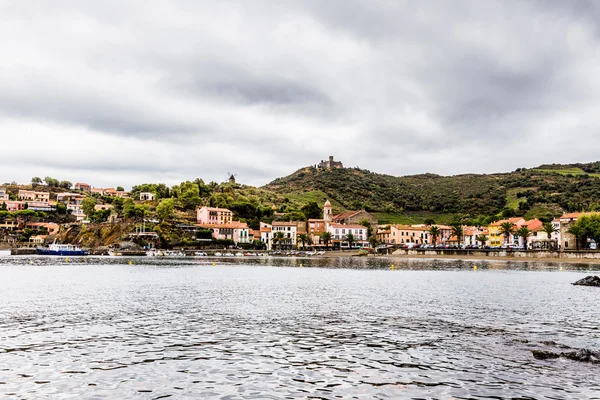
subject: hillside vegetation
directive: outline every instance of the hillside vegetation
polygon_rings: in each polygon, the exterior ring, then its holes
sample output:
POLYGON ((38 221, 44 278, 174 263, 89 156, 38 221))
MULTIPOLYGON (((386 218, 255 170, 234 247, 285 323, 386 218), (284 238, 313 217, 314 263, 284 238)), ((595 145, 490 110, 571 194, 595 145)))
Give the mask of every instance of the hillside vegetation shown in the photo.
POLYGON ((421 223, 428 219, 446 220, 459 217, 475 218, 518 215, 550 219, 565 211, 600 210, 600 162, 596 163, 567 165, 546 165, 533 169, 519 169, 511 173, 493 174, 472 174, 452 176, 442 176, 430 174, 396 177, 354 168, 324 170, 313 167, 302 168, 289 176, 277 179, 262 188, 292 199, 300 199, 314 192, 323 193, 338 206, 338 210, 363 208, 376 213, 385 222, 421 223))

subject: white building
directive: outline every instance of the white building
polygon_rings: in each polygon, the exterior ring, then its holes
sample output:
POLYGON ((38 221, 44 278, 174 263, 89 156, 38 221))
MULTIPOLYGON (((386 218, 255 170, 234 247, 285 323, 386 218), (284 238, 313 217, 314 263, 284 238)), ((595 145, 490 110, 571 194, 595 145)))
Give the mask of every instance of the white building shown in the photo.
POLYGON ((141 192, 139 196, 140 201, 154 201, 155 199, 155 194, 151 192, 141 192))
POLYGON ((339 242, 340 248, 349 247, 349 243, 347 241, 348 234, 352 234, 354 241, 353 247, 365 247, 368 243, 368 231, 367 227, 360 225, 356 225, 336 224, 335 223, 327 225, 327 231, 331 234, 334 245, 339 242))
POLYGON ((267 250, 282 249, 291 249, 296 247, 297 243, 297 235, 298 227, 295 222, 290 222, 274 221, 272 225, 261 222, 260 225, 260 231, 261 235, 260 239, 266 246, 267 250))

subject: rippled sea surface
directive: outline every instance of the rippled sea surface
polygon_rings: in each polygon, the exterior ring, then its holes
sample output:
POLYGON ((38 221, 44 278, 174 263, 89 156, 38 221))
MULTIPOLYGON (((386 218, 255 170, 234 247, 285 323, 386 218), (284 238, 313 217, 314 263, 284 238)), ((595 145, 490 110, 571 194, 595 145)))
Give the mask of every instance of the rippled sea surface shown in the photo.
POLYGON ((294 399, 299 398, 340 399, 468 399, 505 398, 536 399, 600 399, 600 366, 561 359, 544 361, 533 359, 531 349, 554 349, 559 345, 600 350, 600 289, 573 286, 569 283, 598 271, 598 265, 555 265, 528 263, 360 259, 177 259, 167 260, 100 258, 78 258, 6 257, 0 260, 0 398, 37 399, 155 399, 162 398, 237 399, 294 399))

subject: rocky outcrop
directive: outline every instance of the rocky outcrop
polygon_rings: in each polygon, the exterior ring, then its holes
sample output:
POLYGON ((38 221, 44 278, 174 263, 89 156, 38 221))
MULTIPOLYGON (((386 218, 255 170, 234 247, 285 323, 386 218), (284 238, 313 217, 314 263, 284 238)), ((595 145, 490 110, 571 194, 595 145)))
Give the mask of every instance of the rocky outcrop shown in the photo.
POLYGON ((544 350, 532 350, 533 357, 537 359, 544 360, 561 358, 566 358, 574 361, 585 362, 589 362, 595 364, 600 364, 600 352, 597 352, 586 349, 581 349, 567 352, 556 352, 544 350))
POLYGON ((581 279, 576 282, 572 284, 574 285, 589 286, 600 287, 600 277, 598 276, 588 276, 588 277, 581 279))

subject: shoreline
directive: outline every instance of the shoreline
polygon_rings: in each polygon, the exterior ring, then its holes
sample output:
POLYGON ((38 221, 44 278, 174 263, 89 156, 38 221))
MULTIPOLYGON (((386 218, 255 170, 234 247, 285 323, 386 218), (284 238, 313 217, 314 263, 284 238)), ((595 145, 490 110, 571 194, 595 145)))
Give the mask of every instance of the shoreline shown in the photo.
POLYGON ((546 257, 518 257, 496 256, 459 255, 441 255, 437 254, 433 255, 421 254, 410 254, 405 255, 392 254, 388 255, 382 256, 377 256, 378 259, 380 257, 390 259, 429 259, 452 260, 483 261, 525 262, 561 263, 570 264, 600 264, 600 259, 580 258, 568 258, 546 257))

